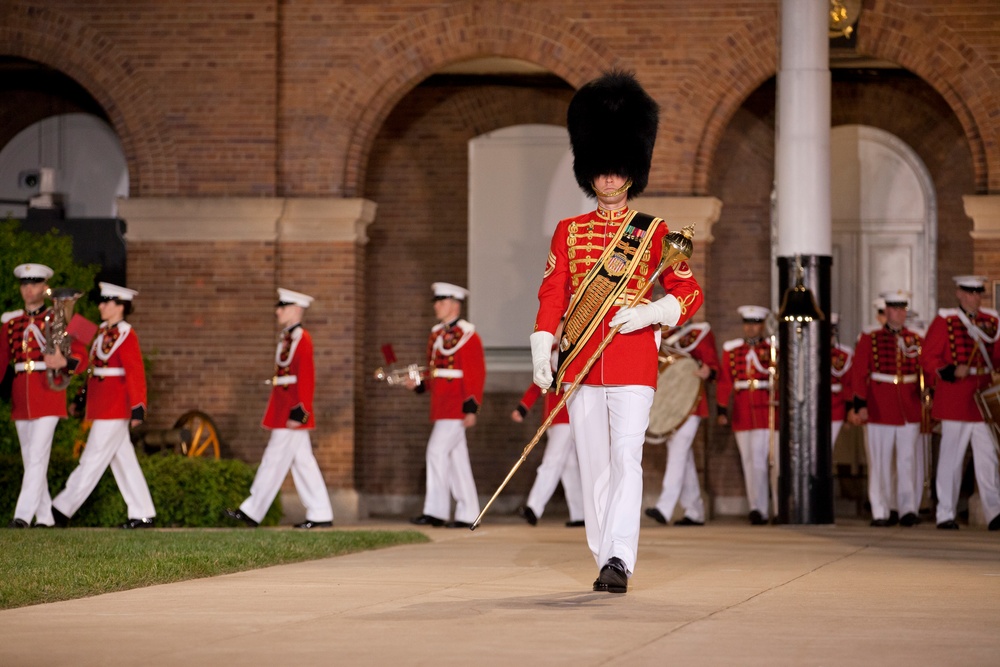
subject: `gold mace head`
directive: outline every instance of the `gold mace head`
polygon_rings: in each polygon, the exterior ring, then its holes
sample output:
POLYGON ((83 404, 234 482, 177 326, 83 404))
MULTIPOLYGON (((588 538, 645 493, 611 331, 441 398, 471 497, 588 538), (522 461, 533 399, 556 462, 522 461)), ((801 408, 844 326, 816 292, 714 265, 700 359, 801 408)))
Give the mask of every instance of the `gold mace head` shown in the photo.
POLYGON ((690 224, 679 231, 671 231, 664 237, 662 257, 667 266, 672 266, 678 262, 690 259, 693 253, 693 248, 694 224, 690 224))

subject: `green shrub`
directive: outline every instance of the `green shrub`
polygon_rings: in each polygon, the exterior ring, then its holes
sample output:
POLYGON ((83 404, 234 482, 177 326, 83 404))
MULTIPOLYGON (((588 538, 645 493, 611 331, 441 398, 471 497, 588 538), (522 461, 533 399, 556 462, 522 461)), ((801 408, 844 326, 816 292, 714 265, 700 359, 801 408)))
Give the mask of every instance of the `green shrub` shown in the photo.
MULTIPOLYGON (((138 454, 139 460, 157 511, 157 526, 209 527, 234 525, 222 515, 225 507, 237 507, 248 495, 256 469, 241 461, 191 458, 171 452, 151 455, 138 454)), ((109 468, 91 495, 72 518, 72 527, 109 527, 119 525, 127 519, 125 505, 109 468)), ((19 455, 1 454, 0 459, 0 517, 12 518, 23 475, 23 466, 19 455)), ((53 497, 64 488, 66 480, 79 462, 69 453, 54 449, 49 468, 49 487, 53 497)), ((282 515, 279 496, 272 505, 261 525, 277 525, 282 515)), ((71 423, 77 421, 70 419, 62 422, 71 423)))

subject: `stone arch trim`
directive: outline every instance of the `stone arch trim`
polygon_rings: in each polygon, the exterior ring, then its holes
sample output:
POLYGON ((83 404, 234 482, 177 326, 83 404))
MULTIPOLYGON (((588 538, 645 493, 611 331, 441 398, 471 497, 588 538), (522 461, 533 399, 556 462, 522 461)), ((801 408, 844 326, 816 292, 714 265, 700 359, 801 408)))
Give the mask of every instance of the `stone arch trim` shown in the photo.
POLYGON ((178 186, 175 151, 164 123, 152 100, 151 89, 141 74, 107 37, 64 14, 36 6, 29 6, 16 2, 5 3, 0 13, 0 52, 44 64, 67 74, 90 92, 105 111, 121 142, 129 169, 131 195, 158 195, 176 193, 178 186))
POLYGON ((732 117, 750 94, 762 84, 775 75, 777 70, 778 16, 776 10, 747 22, 740 31, 732 33, 717 41, 715 46, 706 50, 710 55, 682 82, 680 107, 686 107, 683 118, 705 118, 705 123, 688 131, 700 131, 700 136, 689 138, 694 156, 688 175, 678 175, 682 180, 677 183, 678 194, 707 195, 709 175, 715 152, 732 117))
POLYGON ((376 133, 390 111, 414 85, 446 64, 488 55, 515 58, 539 64, 576 87, 600 75, 603 70, 623 64, 602 42, 569 20, 533 5, 486 0, 472 3, 457 3, 412 17, 374 39, 370 51, 371 56, 354 76, 353 84, 337 91, 330 101, 330 119, 356 119, 343 151, 332 149, 331 155, 343 155, 343 164, 331 165, 330 175, 341 177, 341 184, 331 183, 332 190, 347 196, 359 195, 364 182, 367 159, 376 133))
POLYGON ((990 120, 990 114, 1000 107, 1000 76, 982 57, 943 21, 911 9, 897 0, 866 0, 860 19, 857 48, 860 53, 895 62, 916 74, 941 94, 958 119, 966 135, 973 158, 973 169, 977 194, 1000 191, 1000 132, 990 120))

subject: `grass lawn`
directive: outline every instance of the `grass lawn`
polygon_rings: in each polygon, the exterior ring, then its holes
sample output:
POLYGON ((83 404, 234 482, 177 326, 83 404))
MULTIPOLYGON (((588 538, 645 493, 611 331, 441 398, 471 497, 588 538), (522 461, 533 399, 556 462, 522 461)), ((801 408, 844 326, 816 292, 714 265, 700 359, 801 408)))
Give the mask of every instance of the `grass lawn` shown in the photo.
POLYGON ((315 530, 311 531, 272 529, 181 529, 124 531, 119 529, 17 530, 0 529, 0 609, 5 609, 91 596, 105 593, 323 558, 403 544, 429 542, 425 535, 416 531, 315 530))

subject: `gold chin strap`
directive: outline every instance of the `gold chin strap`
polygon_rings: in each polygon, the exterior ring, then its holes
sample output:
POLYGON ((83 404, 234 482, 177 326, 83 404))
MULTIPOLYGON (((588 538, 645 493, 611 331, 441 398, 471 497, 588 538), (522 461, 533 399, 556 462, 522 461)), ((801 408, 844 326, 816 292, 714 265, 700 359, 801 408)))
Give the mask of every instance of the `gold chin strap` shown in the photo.
POLYGON ((591 186, 596 195, 603 198, 613 198, 627 191, 633 184, 631 179, 627 179, 621 187, 613 191, 607 192, 601 191, 595 186, 591 186))

